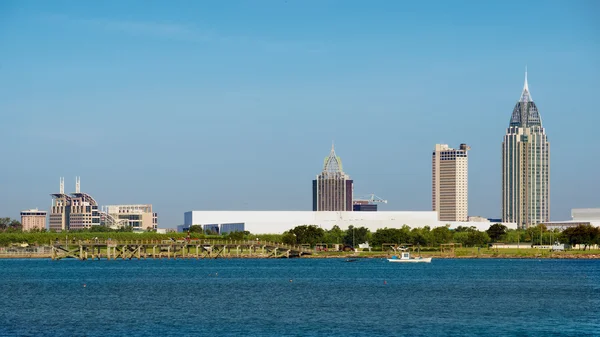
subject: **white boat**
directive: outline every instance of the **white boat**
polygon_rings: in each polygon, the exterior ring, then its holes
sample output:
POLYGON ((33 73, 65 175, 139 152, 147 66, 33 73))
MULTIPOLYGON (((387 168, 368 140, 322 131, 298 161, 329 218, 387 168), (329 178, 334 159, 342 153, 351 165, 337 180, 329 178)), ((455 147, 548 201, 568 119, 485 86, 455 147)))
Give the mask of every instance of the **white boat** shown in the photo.
POLYGON ((391 257, 393 258, 387 259, 389 262, 393 262, 414 263, 420 263, 418 262, 426 263, 430 263, 432 259, 431 257, 426 258, 420 257, 415 258, 411 258, 409 252, 402 252, 400 258, 399 258, 395 255, 391 257))

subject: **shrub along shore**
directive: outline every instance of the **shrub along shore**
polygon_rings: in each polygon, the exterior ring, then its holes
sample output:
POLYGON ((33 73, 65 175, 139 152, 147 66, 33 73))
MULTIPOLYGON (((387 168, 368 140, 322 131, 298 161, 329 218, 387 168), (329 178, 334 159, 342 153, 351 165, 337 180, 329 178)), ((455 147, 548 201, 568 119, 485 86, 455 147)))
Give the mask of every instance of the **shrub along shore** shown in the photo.
POLYGON ((432 228, 411 228, 407 226, 400 228, 383 228, 373 232, 364 227, 353 227, 343 230, 336 226, 328 231, 313 225, 302 225, 280 234, 252 234, 248 232, 235 232, 223 235, 203 231, 200 226, 191 226, 190 231, 186 233, 178 233, 172 232, 164 234, 153 232, 134 233, 130 229, 111 230, 103 227, 90 230, 59 232, 23 232, 12 227, 0 232, 0 252, 7 252, 8 246, 12 252, 21 248, 50 246, 52 242, 68 240, 74 244, 80 240, 84 241, 88 240, 145 241, 194 239, 211 240, 230 240, 234 241, 245 240, 275 242, 291 245, 304 245, 313 249, 313 253, 306 258, 346 258, 350 257, 369 258, 386 258, 394 254, 390 247, 405 246, 410 247, 414 255, 418 250, 421 256, 439 258, 600 258, 600 250, 589 250, 589 248, 600 243, 600 229, 584 224, 561 232, 557 230, 549 230, 543 225, 533 226, 525 230, 510 230, 500 224, 491 224, 488 230, 480 231, 473 227, 459 227, 451 230, 448 226, 432 228), (577 245, 584 249, 553 252, 549 249, 529 248, 538 245, 549 247, 557 241, 569 245, 577 245), (520 243, 521 248, 489 248, 492 242, 520 243), (359 244, 369 242, 370 251, 356 251, 359 244))

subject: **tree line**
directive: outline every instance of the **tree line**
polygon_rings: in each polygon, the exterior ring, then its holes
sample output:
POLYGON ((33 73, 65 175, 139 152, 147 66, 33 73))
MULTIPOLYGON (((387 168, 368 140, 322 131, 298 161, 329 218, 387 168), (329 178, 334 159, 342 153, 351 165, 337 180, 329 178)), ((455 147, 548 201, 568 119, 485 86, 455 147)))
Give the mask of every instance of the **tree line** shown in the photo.
POLYGON ((2 217, 4 218, 0 218, 0 232, 18 232, 22 231, 22 226, 20 222, 18 220, 12 219, 8 217, 2 217))
POLYGON ((501 224, 494 224, 484 231, 480 231, 474 227, 460 226, 450 230, 449 225, 433 228, 427 226, 420 228, 411 228, 406 225, 400 228, 381 228, 372 233, 367 227, 349 226, 347 230, 342 230, 336 225, 329 230, 325 230, 315 225, 301 225, 283 233, 281 241, 288 244, 308 244, 312 246, 319 244, 341 244, 352 247, 362 243, 369 242, 372 247, 381 247, 385 244, 409 244, 427 247, 438 247, 442 244, 459 243, 466 247, 482 246, 495 242, 516 243, 521 242, 533 245, 551 245, 557 242, 566 243, 572 245, 584 245, 584 249, 595 244, 600 244, 600 228, 589 225, 582 225, 568 228, 562 232, 558 230, 548 230, 546 226, 542 224, 524 230, 518 229, 509 229, 501 224))
MULTIPOLYGON (((420 228, 411 228, 405 225, 400 228, 381 228, 372 233, 367 227, 349 226, 345 231, 335 224, 329 231, 315 225, 300 225, 281 234, 266 234, 256 235, 247 231, 241 232, 233 232, 223 235, 214 232, 202 230, 202 226, 196 225, 190 227, 189 234, 183 233, 173 233, 152 235, 151 230, 147 239, 153 238, 160 239, 171 237, 180 237, 184 238, 189 235, 194 238, 237 240, 262 240, 296 245, 305 244, 312 246, 319 244, 340 244, 354 248, 359 244, 367 242, 373 247, 380 247, 385 244, 409 244, 425 247, 438 247, 442 244, 453 243, 459 243, 466 247, 482 246, 495 242, 515 243, 519 242, 534 245, 549 245, 558 242, 574 245, 582 245, 584 250, 593 245, 600 245, 600 228, 587 224, 568 228, 563 231, 556 230, 548 230, 546 226, 542 224, 524 229, 509 229, 501 224, 492 224, 487 230, 483 231, 478 230, 474 227, 461 226, 450 230, 449 225, 433 228, 427 226, 420 228)), ((86 238, 95 233, 105 233, 107 237, 111 234, 122 233, 130 233, 141 239, 140 234, 131 233, 133 229, 129 227, 114 229, 102 226, 95 226, 89 229, 63 231, 59 235, 70 234, 78 235, 86 238)), ((0 233, 22 233, 22 227, 19 221, 6 217, 0 219, 0 233)), ((31 231, 43 234, 53 235, 57 233, 44 229, 31 231)), ((0 239, 0 244, 8 242, 15 242, 16 236, 12 238, 5 237, 0 239)), ((31 235, 17 236, 24 241, 33 241, 31 235)), ((50 236, 45 235, 35 238, 42 242, 46 241, 50 236)))

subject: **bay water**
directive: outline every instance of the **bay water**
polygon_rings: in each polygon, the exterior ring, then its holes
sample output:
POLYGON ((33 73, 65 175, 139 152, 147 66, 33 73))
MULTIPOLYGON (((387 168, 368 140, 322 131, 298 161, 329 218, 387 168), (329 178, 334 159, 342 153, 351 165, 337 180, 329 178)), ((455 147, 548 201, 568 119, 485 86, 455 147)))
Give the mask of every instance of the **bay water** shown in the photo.
POLYGON ((0 261, 0 335, 5 336, 403 336, 600 336, 600 260, 503 259, 435 259, 429 264, 390 263, 383 259, 360 259, 352 263, 342 259, 255 259, 83 261, 73 260, 18 259, 0 261))

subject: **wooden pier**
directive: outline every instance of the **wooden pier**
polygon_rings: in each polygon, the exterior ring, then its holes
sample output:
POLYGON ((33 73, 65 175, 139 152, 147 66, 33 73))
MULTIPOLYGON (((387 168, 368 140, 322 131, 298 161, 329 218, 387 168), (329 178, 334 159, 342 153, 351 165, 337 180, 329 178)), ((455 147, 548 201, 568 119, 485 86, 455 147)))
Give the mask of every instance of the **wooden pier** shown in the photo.
POLYGON ((139 259, 163 259, 181 259, 194 258, 199 259, 234 258, 238 257, 251 258, 287 258, 298 257, 311 254, 312 250, 303 247, 270 242, 258 241, 194 240, 97 240, 66 241, 51 241, 52 252, 51 256, 52 260, 59 260, 65 258, 75 258, 81 260, 91 260, 105 258, 109 260, 120 259, 124 260, 139 259))

